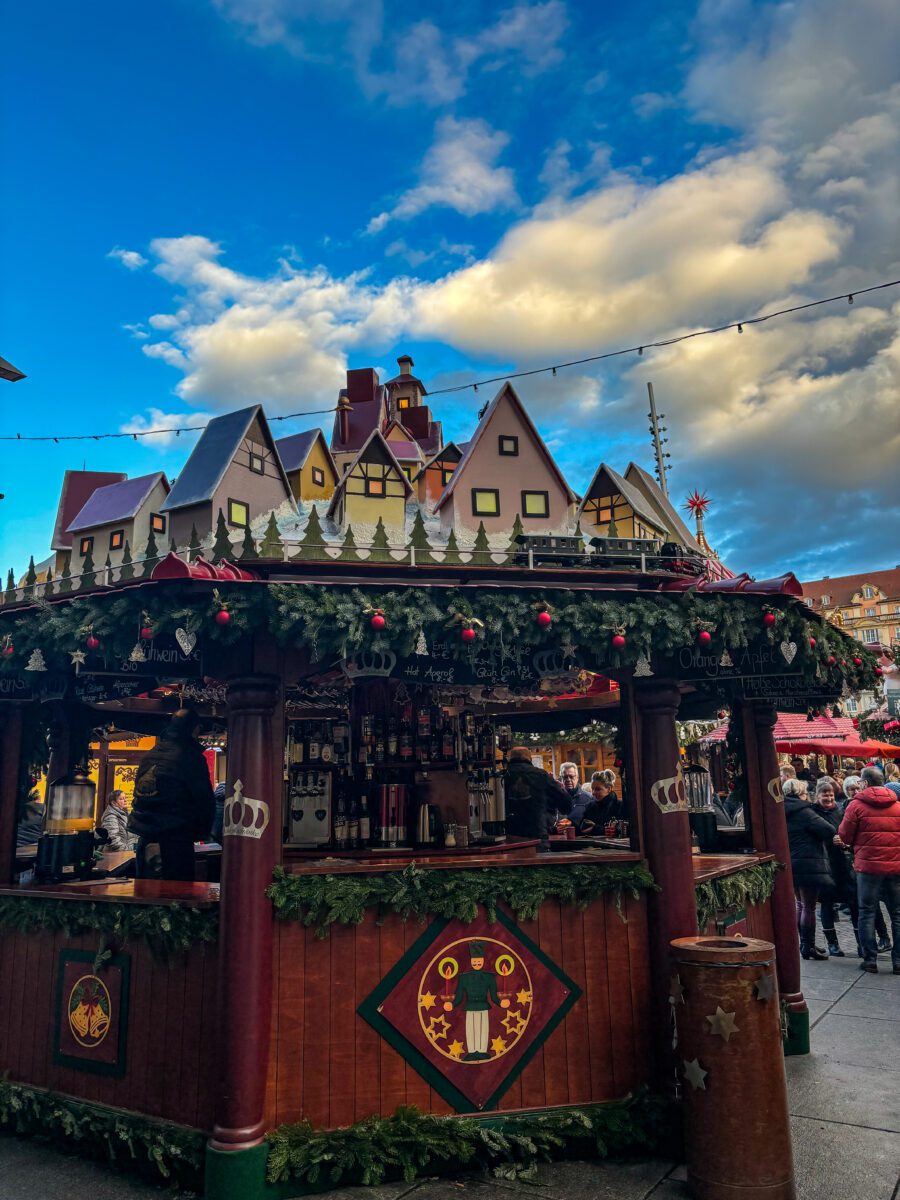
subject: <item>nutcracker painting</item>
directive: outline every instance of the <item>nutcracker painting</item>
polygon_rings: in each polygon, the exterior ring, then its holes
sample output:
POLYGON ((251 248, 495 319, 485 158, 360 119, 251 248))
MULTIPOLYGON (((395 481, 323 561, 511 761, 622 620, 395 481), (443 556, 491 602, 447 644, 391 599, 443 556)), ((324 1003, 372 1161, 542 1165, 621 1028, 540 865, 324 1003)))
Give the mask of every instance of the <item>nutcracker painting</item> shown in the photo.
POLYGON ((495 973, 485 971, 485 942, 475 940, 469 944, 470 970, 459 974, 453 1001, 445 1000, 443 1007, 448 1013, 461 1006, 465 1012, 466 1053, 462 1057, 462 1061, 468 1062, 488 1060, 491 1056, 488 1052, 489 1026, 489 1013, 491 1006, 508 1009, 510 1002, 508 995, 499 998, 495 973))

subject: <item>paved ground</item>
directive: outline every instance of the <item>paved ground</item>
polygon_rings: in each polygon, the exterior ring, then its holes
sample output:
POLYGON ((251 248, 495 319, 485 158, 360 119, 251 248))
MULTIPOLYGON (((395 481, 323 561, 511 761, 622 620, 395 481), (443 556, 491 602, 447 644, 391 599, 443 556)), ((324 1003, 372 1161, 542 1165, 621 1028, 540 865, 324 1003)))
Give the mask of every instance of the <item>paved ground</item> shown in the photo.
MULTIPOLYGON (((813 1055, 787 1060, 797 1181, 798 1200, 900 1200, 900 976, 890 975, 890 962, 882 956, 879 976, 859 973, 849 921, 838 927, 847 958, 803 964, 803 984, 811 1012, 813 1055)), ((541 1168, 538 1184, 516 1185, 479 1180, 463 1181, 437 1180, 367 1189, 348 1189, 326 1193, 326 1200, 513 1200, 516 1196, 538 1200, 686 1200, 683 1168, 666 1161, 631 1164, 560 1163, 541 1168)), ((97 1165, 66 1157, 35 1142, 0 1136, 0 1200, 167 1200, 176 1200, 174 1195, 97 1165)))

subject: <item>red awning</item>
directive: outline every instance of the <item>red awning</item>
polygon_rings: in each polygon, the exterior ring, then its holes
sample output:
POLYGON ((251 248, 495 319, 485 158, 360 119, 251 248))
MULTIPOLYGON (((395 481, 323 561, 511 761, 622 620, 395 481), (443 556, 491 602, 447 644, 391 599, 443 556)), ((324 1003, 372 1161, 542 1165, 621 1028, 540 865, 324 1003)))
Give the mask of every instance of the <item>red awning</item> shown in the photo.
POLYGON ((780 752, 832 755, 866 759, 877 757, 886 757, 895 758, 900 757, 900 746, 873 740, 847 739, 802 740, 776 741, 776 749, 780 752))

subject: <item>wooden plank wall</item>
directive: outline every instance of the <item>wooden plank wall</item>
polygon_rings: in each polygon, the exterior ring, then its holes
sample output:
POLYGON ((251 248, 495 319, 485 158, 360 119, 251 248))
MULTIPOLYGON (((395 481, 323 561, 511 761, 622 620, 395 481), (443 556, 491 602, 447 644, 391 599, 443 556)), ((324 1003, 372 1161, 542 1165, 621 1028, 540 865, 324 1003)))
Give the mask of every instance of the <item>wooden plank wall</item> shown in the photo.
POLYGON ((0 934, 0 979, 5 981, 3 1002, 0 1006, 0 1075, 7 1071, 11 1080, 45 1088, 94 1103, 115 1106, 206 1130, 212 1129, 216 1074, 216 947, 201 944, 166 963, 154 961, 145 943, 137 942, 123 951, 131 956, 130 1008, 125 1073, 119 1078, 91 1073, 53 1063, 59 950, 66 948, 96 952, 97 936, 73 938, 47 932, 36 934, 0 934))
MULTIPOLYGON (((389 915, 379 927, 371 911, 360 926, 334 926, 324 941, 296 923, 279 924, 275 1010, 268 1087, 268 1123, 274 1125, 307 1119, 320 1128, 345 1125, 374 1114, 389 1115, 399 1104, 414 1104, 424 1111, 445 1115, 453 1110, 356 1012, 357 1007, 420 935, 424 927, 389 915)), ((537 921, 520 923, 522 930, 581 986, 583 995, 500 1101, 501 1111, 617 1099, 650 1078, 649 1039, 649 971, 645 899, 623 901, 623 920, 610 897, 582 912, 552 902, 544 903, 537 921)))

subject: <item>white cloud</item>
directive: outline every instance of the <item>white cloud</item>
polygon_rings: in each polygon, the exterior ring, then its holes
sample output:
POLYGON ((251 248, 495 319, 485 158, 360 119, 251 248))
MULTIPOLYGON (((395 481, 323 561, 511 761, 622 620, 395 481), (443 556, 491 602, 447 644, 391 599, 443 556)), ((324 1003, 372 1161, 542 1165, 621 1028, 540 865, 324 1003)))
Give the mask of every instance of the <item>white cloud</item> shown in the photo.
POLYGON ((115 247, 107 253, 107 257, 118 261, 130 271, 135 271, 147 265, 147 259, 137 251, 124 249, 119 247, 115 247))
POLYGON ((409 219, 432 207, 448 207, 468 217, 511 207, 518 203, 513 172, 510 168, 497 165, 497 160, 509 142, 507 134, 493 130, 482 120, 460 120, 447 116, 439 121, 435 130, 435 138, 423 161, 418 184, 402 195, 393 207, 372 219, 366 229, 369 234, 377 234, 392 220, 409 219))
POLYGON ((632 106, 637 115, 644 120, 649 120, 663 111, 676 107, 677 102, 675 96, 652 92, 646 92, 635 95, 632 99, 632 106))
POLYGON ((179 435, 173 432, 155 432, 172 430, 182 428, 198 428, 203 426, 210 420, 210 414, 201 412, 183 413, 166 413, 156 408, 151 408, 146 415, 136 415, 129 421, 120 426, 120 432, 131 434, 143 434, 154 432, 154 436, 147 439, 148 444, 156 447, 171 446, 179 435))

